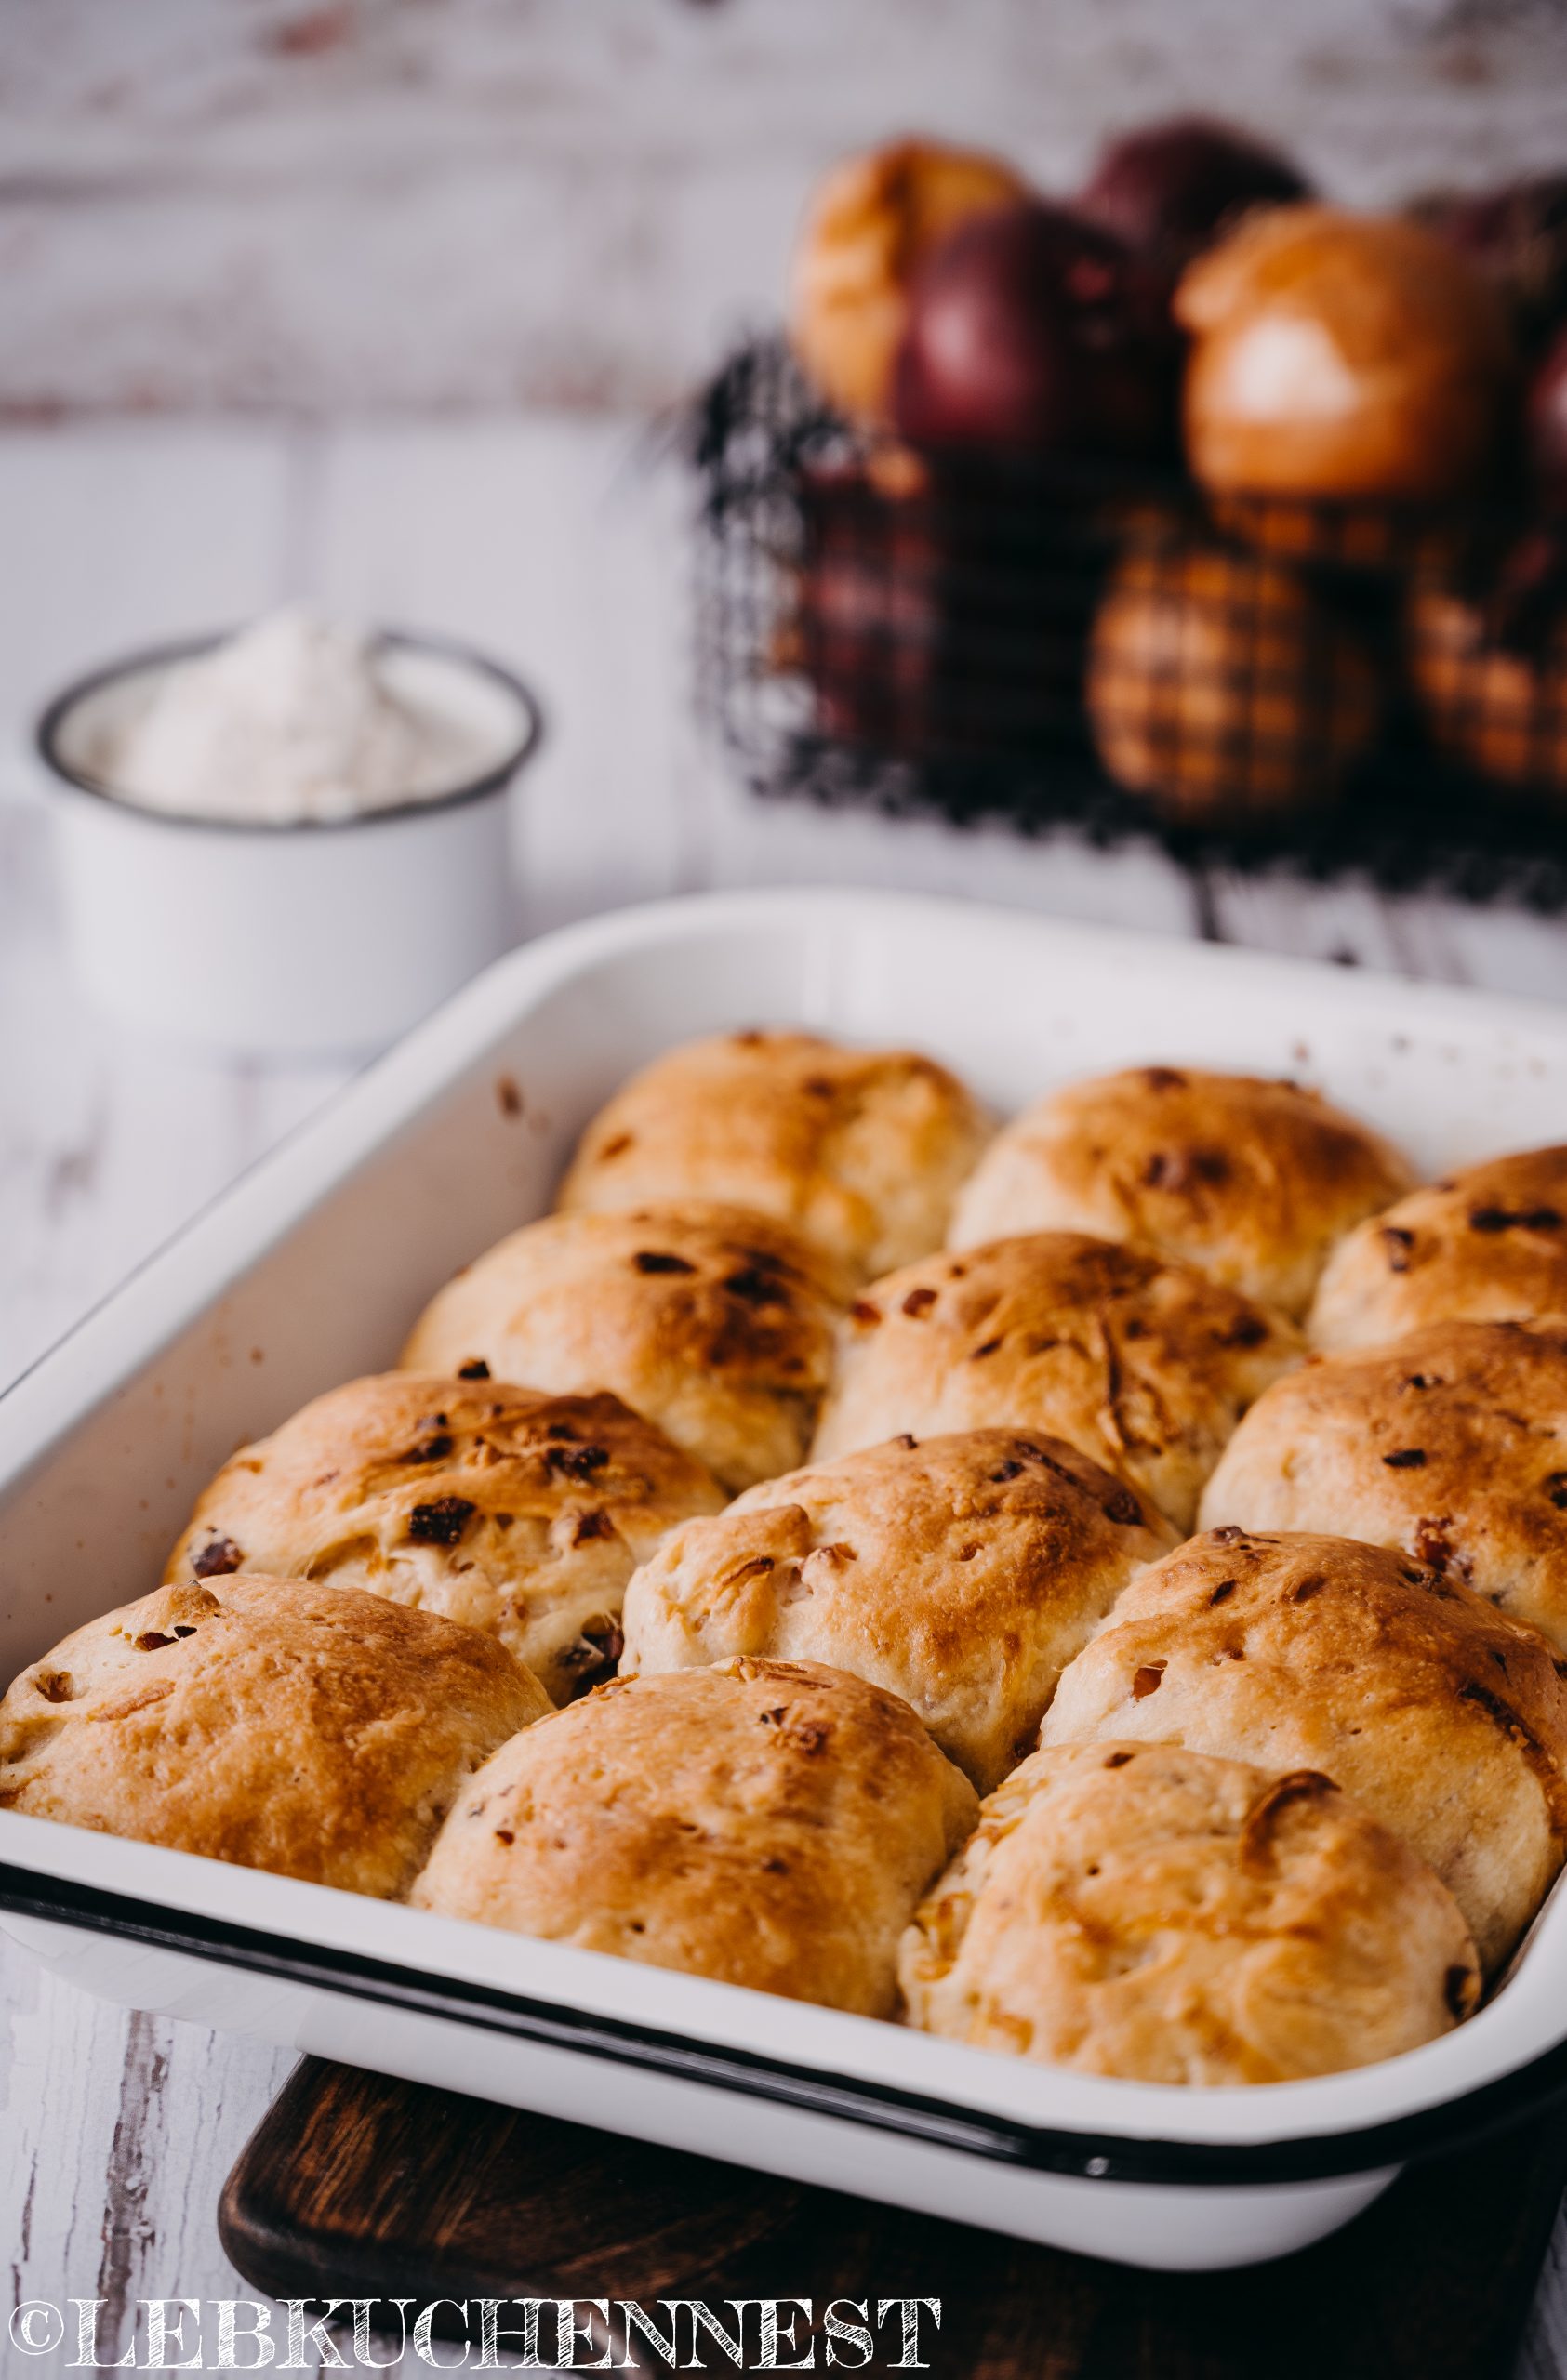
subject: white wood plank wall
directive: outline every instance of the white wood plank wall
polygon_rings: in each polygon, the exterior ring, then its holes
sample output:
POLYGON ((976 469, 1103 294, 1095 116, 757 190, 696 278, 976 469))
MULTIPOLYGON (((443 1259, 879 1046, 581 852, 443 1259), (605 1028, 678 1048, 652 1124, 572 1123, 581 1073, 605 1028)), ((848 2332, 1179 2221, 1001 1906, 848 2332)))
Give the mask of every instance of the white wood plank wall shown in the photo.
POLYGON ((1000 149, 1055 192, 1076 186, 1105 130, 1176 110, 1223 110, 1293 148, 1327 192, 1355 203, 1389 203, 1436 184, 1489 182, 1567 158, 1567 20, 1549 0, 10 0, 0 13, 0 245, 7 336, 0 344, 0 412, 229 408, 321 413, 529 406, 656 408, 692 384, 737 322, 772 317, 808 179, 839 152, 909 127, 1000 149))

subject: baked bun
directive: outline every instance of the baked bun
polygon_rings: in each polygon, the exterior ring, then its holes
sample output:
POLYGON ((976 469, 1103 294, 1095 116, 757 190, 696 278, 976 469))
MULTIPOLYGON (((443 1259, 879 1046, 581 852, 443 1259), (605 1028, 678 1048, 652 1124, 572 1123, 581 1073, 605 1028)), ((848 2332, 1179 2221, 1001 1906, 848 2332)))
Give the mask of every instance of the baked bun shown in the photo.
POLYGON ((1533 1321, 1551 1316, 1567 1317, 1567 1144, 1490 1159, 1415 1191, 1348 1236, 1324 1268, 1309 1319, 1308 1336, 1327 1352, 1386 1342, 1439 1319, 1533 1321))
POLYGON ((870 1286, 843 1325, 837 1371, 819 1424, 812 1459, 818 1463, 896 1436, 999 1427, 1058 1435, 1122 1477, 1182 1529, 1191 1525, 1201 1488, 1242 1412, 1302 1351, 1292 1325, 1190 1267, 1165 1261, 1155 1252, 1067 1231, 995 1241, 965 1252, 930 1257, 870 1286))
POLYGON ((1453 1896, 1417 1856, 1319 1773, 1270 1771, 1163 1745, 1093 1744, 1038 1752, 983 1805, 979 1827, 920 1908, 900 1949, 900 1977, 910 2021, 929 2032, 1077 2070, 1164 2083, 1215 2086, 1278 2082, 1349 2069, 1397 2055, 1448 2031, 1478 2001, 1481 1976, 1475 1944, 1453 1896))
POLYGON ((1543 1637, 1406 1556, 1333 1535, 1252 1536, 1231 1526, 1197 1537, 1143 1574, 1123 1594, 1109 1620, 1063 1676, 1041 1734, 1044 1743, 1154 1740, 1268 1767, 1321 1770, 1421 1855, 1448 1885, 1472 1929, 1488 1970, 1504 1961, 1547 1892, 1567 1848, 1567 1686, 1543 1637))
POLYGON ((864 1279, 912 1260, 941 1245, 957 1187, 972 1169, 989 1134, 984 1114, 963 1086, 943 1067, 911 1051, 858 1051, 806 1033, 750 1031, 717 1037, 677 1048, 631 1078, 588 1128, 562 1187, 559 1204, 565 1210, 607 1210, 656 1202, 716 1197, 786 1223, 864 1279))
POLYGON ((989 1790, 1031 1746, 1057 1678, 1135 1573, 1171 1547, 1175 1532, 1122 1483, 1059 1440, 990 1428, 914 1443, 905 1438, 754 1487, 718 1519, 695 1521, 677 1530, 636 1574, 626 1595, 624 1671, 646 1673, 701 1666, 732 1655, 826 1662, 901 1696, 980 1790, 989 1790))
POLYGON ((824 177, 815 192, 795 256, 791 316, 794 346, 805 369, 828 400, 854 420, 883 424, 889 415, 894 366, 907 324, 909 287, 918 269, 948 234, 976 216, 1027 196, 1027 184, 997 158, 924 140, 904 139, 842 161, 824 177))
POLYGON ((1262 826, 1328 804, 1376 736, 1382 709, 1378 678, 1361 643, 1298 575, 1265 554, 1233 550, 1210 539, 1153 542, 1124 553, 1113 569, 1092 628, 1084 698, 1096 751, 1107 773, 1175 825, 1262 826))
POLYGON ((738 1659, 710 1669, 614 1681, 505 1746, 458 1799, 412 1896, 418 1907, 869 2016, 893 2013, 896 1943, 919 1897, 975 1821, 977 1797, 901 1701, 856 1678, 816 1666, 738 1659))
POLYGON ((1255 215, 1189 267, 1176 292, 1175 315, 1193 338, 1185 398, 1188 454, 1196 475, 1210 490, 1258 495, 1412 503, 1441 502, 1474 491, 1491 466, 1515 362, 1505 309, 1481 274, 1436 234, 1405 218, 1358 215, 1322 205, 1301 205, 1255 215))
POLYGON ((1270 1388, 1243 1420, 1203 1491, 1202 1526, 1236 1523, 1250 1531, 1336 1531, 1403 1552, 1538 1629, 1567 1655, 1567 1324, 1530 1330, 1516 1323, 1434 1324, 1389 1345, 1314 1360, 1270 1388))
POLYGON ((1140 1242, 1202 1268, 1228 1286, 1297 1317, 1305 1311, 1326 1254, 1344 1232, 1413 1186, 1413 1174, 1399 1154, 1363 1125, 1293 1082, 1154 1064, 1079 1082, 1054 1092, 1023 1113, 992 1144, 959 1199, 949 1244, 960 1249, 1007 1235, 1069 1228, 1140 1242))
POLYGON ((498 1380, 522 1380, 553 1394, 611 1389, 734 1491, 795 1465, 805 1451, 831 1361, 834 1325, 851 1287, 838 1266, 782 1226, 744 1210, 694 1201, 604 1213, 558 1214, 529 1224, 492 1248, 437 1294, 417 1325, 401 1359, 405 1369, 455 1375, 482 1359, 498 1380))
POLYGON ((246 1574, 166 1587, 81 1627, 16 1679, 0 1703, 0 1807, 381 1897, 405 1894, 453 1798, 497 1747, 551 1709, 540 1683, 491 1636, 355 1591, 246 1574))
POLYGON ((236 1453, 203 1494, 165 1572, 168 1584, 248 1568, 366 1591, 491 1633, 540 1677, 553 1702, 563 1702, 612 1672, 620 1649, 619 1614, 627 1580, 678 1521, 722 1509, 724 1495, 710 1473, 611 1394, 553 1395, 492 1382, 392 1373, 355 1381, 313 1401, 269 1437, 236 1453))

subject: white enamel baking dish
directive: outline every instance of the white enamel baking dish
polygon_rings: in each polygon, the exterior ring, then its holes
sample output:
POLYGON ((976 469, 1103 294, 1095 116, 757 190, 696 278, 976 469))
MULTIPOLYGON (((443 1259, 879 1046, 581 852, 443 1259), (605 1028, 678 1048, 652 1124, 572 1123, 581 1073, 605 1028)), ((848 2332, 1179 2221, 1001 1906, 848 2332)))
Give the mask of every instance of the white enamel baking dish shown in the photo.
MULTIPOLYGON (((1057 1080, 1116 1062, 1180 1059, 1301 1075, 1384 1126, 1428 1169, 1567 1132, 1567 1012, 920 898, 791 892, 699 898, 594 920, 503 959, 202 1216, 0 1399, 0 1670, 8 1676, 91 1614, 149 1590, 195 1491, 223 1457, 324 1387, 390 1362, 420 1303, 458 1264, 543 1206, 583 1120, 628 1070, 683 1036, 756 1021, 799 1023, 862 1040, 910 1040, 950 1062, 1003 1108, 1057 1080)), ((1552 1898, 1514 1976, 1469 2024, 1413 2054, 1342 2076, 1271 2088, 1199 2092, 1090 2078, 1003 2059, 881 2024, 0 1812, 0 1913, 7 1929, 57 1969, 110 1999, 1113 2258, 1172 2268, 1236 2265, 1285 2252, 1347 2221, 1411 2158, 1497 2126, 1567 2087, 1567 1897, 1552 1898)))

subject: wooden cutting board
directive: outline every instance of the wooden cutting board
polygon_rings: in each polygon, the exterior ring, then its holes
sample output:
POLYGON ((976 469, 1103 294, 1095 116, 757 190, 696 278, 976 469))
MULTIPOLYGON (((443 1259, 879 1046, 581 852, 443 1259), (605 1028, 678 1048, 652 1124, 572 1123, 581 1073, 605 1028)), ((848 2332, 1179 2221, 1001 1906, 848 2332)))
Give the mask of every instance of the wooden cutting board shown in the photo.
MULTIPOLYGON (((418 2086, 306 2059, 242 2153, 223 2193, 219 2224, 226 2251, 247 2282, 274 2297, 461 2300, 483 2297, 662 2298, 811 2297, 818 2310, 833 2298, 940 2297, 942 2330, 924 2353, 947 2380, 1509 2380, 1567 2170, 1567 2120, 1560 2116, 1409 2172, 1354 2224, 1321 2245, 1263 2267, 1193 2277, 1138 2272, 418 2086)), ((897 2348, 892 2331, 869 2370, 891 2369, 897 2348)), ((707 2367, 732 2370, 710 2345, 707 2367)))

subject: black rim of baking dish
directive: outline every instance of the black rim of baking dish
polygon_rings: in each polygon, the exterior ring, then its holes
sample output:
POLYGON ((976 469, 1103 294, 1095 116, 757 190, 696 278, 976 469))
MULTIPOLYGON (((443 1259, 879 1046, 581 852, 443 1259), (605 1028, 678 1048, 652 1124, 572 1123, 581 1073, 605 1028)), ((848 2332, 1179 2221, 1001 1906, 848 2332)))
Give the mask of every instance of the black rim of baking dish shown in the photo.
POLYGON ((68 684, 39 716, 34 734, 35 750, 52 775, 72 789, 110 804, 115 812, 167 828, 228 835, 273 837, 348 832, 413 819, 501 793, 526 761, 535 756, 544 732, 544 715, 533 692, 510 668, 458 641, 395 628, 376 630, 374 646, 432 655, 465 668, 500 686, 516 703, 522 715, 520 731, 500 758, 479 775, 445 791, 357 813, 344 818, 265 821, 222 818, 151 807, 118 792, 108 783, 67 761, 60 750, 60 734, 72 712, 93 694, 115 681, 167 668, 218 649, 238 632, 232 628, 163 643, 98 668, 68 684))
POLYGON ((893 2134, 937 2149, 1055 2175, 1147 2185, 1202 2187, 1329 2182, 1414 2161, 1505 2131, 1567 2095, 1567 2040, 1505 2075, 1437 2106, 1348 2131, 1239 2144, 1143 2138, 1036 2126, 988 2111, 965 2109, 882 2082, 861 2082, 563 2004, 539 2002, 485 1984, 412 1970, 329 1946, 315 1946, 0 1863, 0 1911, 110 1936, 408 2013, 509 2035, 544 2047, 618 2064, 893 2134))

